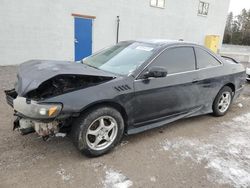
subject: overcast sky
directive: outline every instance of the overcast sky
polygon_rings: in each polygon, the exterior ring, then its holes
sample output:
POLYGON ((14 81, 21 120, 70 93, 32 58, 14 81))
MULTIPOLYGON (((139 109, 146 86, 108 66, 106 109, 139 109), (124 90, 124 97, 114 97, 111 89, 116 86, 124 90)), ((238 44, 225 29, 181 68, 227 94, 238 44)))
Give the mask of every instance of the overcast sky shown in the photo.
POLYGON ((231 2, 230 6, 229 11, 232 11, 234 14, 235 15, 239 14, 243 8, 250 9, 250 0, 231 0, 231 2))

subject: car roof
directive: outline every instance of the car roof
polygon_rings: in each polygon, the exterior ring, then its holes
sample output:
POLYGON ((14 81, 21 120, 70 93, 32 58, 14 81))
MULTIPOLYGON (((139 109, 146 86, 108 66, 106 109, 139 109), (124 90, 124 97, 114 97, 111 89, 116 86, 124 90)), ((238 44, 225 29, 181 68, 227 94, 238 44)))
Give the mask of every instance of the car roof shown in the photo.
POLYGON ((177 40, 161 39, 142 39, 140 40, 136 40, 133 42, 139 42, 152 44, 162 46, 164 46, 176 44, 179 45, 177 44, 182 44, 197 45, 196 43, 182 40, 183 39, 177 40))

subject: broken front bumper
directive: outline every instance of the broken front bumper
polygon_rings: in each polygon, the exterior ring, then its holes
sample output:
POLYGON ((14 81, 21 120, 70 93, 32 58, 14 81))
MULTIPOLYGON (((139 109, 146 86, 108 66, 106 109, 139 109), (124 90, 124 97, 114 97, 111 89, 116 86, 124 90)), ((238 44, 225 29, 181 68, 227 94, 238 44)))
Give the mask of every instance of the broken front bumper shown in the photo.
POLYGON ((14 123, 14 127, 20 131, 21 133, 21 134, 25 135, 30 133, 35 132, 39 135, 45 137, 50 135, 54 135, 59 132, 59 122, 55 121, 49 122, 46 123, 32 120, 23 118, 17 118, 14 123))
POLYGON ((27 99, 23 97, 18 96, 14 89, 12 90, 6 91, 5 90, 7 103, 14 108, 15 114, 18 118, 15 120, 14 125, 14 129, 19 129, 22 134, 27 134, 35 131, 41 136, 47 136, 53 134, 55 134, 59 132, 59 121, 56 120, 56 118, 60 113, 62 109, 62 105, 57 103, 42 103, 35 101, 27 99))

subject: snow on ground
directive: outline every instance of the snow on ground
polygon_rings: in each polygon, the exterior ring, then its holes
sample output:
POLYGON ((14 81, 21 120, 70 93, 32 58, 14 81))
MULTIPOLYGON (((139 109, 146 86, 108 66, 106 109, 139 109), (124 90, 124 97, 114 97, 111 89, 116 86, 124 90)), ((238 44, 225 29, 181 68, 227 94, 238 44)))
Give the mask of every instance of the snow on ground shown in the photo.
POLYGON ((62 168, 56 172, 59 176, 60 175, 62 180, 65 181, 69 181, 74 177, 69 173, 67 173, 65 169, 62 168))
POLYGON ((104 188, 128 188, 132 186, 133 184, 134 183, 130 180, 124 175, 119 172, 115 171, 111 169, 110 169, 106 171, 105 179, 103 183, 104 184, 104 188))
POLYGON ((237 106, 241 108, 243 108, 243 104, 241 103, 240 102, 237 106))
POLYGON ((232 119, 232 121, 228 122, 224 122, 220 123, 216 128, 217 130, 219 126, 219 133, 218 131, 207 138, 195 139, 197 138, 192 139, 181 137, 171 140, 165 140, 162 144, 164 150, 171 152, 173 158, 178 159, 190 159, 197 163, 204 163, 209 173, 207 177, 209 181, 216 182, 222 184, 229 184, 235 187, 250 187, 250 112, 232 119))
POLYGON ((129 142, 127 140, 123 140, 125 141, 122 141, 120 145, 121 147, 127 145, 129 142))
POLYGON ((56 133, 55 136, 58 137, 62 137, 62 138, 66 137, 67 134, 65 133, 56 133))
POLYGON ((156 182, 156 178, 157 177, 153 176, 151 177, 150 178, 151 183, 152 182, 156 182))

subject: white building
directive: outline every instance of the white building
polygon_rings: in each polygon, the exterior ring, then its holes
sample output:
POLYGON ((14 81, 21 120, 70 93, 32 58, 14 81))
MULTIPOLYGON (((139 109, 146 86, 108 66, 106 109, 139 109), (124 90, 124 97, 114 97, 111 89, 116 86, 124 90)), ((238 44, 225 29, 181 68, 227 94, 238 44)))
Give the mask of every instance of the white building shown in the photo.
POLYGON ((150 38, 181 39, 192 41, 203 44, 206 35, 219 35, 222 40, 230 0, 0 0, 0 65, 18 64, 27 60, 32 59, 73 60, 77 57, 89 54, 91 50, 96 51, 102 48, 116 43, 117 27, 117 15, 120 19, 119 40, 142 39, 150 38), (76 54, 75 53, 75 44, 76 46, 76 54))

